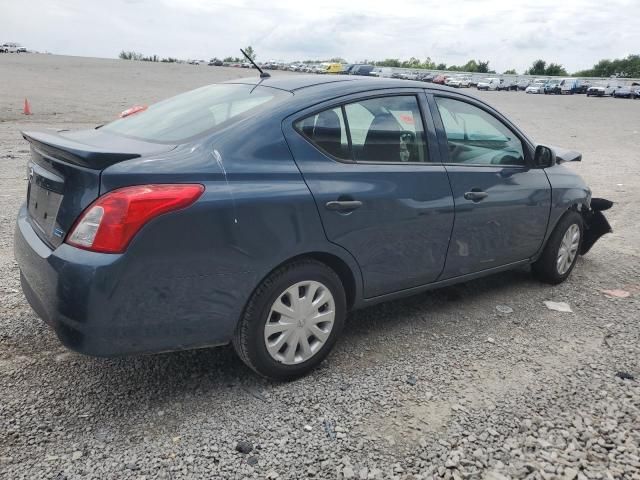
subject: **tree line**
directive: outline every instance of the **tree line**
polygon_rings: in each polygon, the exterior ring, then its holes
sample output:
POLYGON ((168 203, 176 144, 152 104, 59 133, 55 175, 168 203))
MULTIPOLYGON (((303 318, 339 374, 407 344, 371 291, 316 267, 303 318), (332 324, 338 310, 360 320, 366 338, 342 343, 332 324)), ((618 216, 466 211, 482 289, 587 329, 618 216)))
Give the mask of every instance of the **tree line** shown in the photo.
POLYGON ((631 54, 624 58, 611 60, 607 59, 601 60, 590 69, 585 70, 574 73, 574 76, 595 77, 608 77, 615 76, 623 78, 640 78, 640 54, 631 54))
POLYGON ((144 61, 153 62, 174 63, 180 61, 176 58, 170 57, 161 58, 157 55, 146 56, 140 52, 130 51, 124 51, 124 50, 120 52, 119 57, 120 59, 127 60, 144 61))
MULTIPOLYGON (((461 65, 449 65, 435 62, 429 57, 423 60, 416 57, 412 57, 407 60, 403 60, 396 58, 389 58, 381 60, 373 60, 365 59, 362 63, 374 65, 380 67, 389 67, 432 70, 495 74, 496 72, 490 68, 490 61, 472 59, 461 65)), ((607 77, 616 76, 622 78, 640 78, 640 54, 631 54, 624 58, 611 60, 607 59, 601 60, 591 68, 573 73, 573 76, 588 77, 607 77)), ((564 66, 560 64, 546 61, 542 59, 536 59, 523 73, 527 75, 540 76, 565 76, 569 75, 564 66)), ((119 59, 170 63, 179 61, 178 59, 170 57, 160 59, 157 55, 147 56, 139 52, 122 50, 119 55, 119 59)), ((295 62, 308 64, 321 62, 342 63, 347 63, 346 59, 339 57, 334 57, 324 60, 306 60, 295 62)), ((243 62, 246 58, 228 56, 223 59, 224 62, 235 63, 243 62)), ((243 49, 254 61, 257 57, 256 52, 251 45, 243 49)), ((516 75, 519 73, 514 69, 508 69, 502 73, 516 75)))
MULTIPOLYGON (((604 77, 608 78, 613 76, 621 78, 640 78, 640 55, 636 54, 631 54, 624 58, 618 59, 604 59, 595 64, 592 68, 575 72, 571 75, 578 77, 604 77)), ((524 73, 530 75, 562 76, 568 74, 565 68, 561 65, 553 63, 548 63, 541 59, 537 59, 524 73)))

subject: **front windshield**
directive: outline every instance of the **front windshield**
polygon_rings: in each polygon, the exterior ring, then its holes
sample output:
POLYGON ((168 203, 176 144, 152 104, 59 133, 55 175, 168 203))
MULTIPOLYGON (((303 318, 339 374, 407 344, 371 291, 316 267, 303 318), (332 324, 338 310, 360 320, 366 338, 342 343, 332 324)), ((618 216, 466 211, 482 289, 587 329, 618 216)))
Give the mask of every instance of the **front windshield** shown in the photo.
POLYGON ((238 119, 257 112, 278 99, 291 95, 287 92, 267 87, 258 87, 254 85, 236 84, 214 84, 181 94, 153 105, 146 110, 112 122, 101 128, 105 131, 154 142, 165 142, 169 143, 180 142, 209 131, 232 119, 238 119))

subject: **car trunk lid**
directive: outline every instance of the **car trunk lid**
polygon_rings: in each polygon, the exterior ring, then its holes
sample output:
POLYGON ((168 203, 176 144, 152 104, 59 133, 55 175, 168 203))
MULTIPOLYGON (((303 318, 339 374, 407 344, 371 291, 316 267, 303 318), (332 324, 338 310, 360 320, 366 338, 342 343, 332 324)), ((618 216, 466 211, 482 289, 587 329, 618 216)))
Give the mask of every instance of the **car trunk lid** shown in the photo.
POLYGON ((99 130, 88 130, 72 132, 47 130, 23 131, 23 137, 30 143, 31 155, 27 167, 28 175, 27 206, 30 223, 40 238, 52 248, 59 246, 82 211, 100 195, 100 177, 102 170, 113 164, 131 159, 163 152, 172 149, 173 145, 156 144, 100 132, 99 130))

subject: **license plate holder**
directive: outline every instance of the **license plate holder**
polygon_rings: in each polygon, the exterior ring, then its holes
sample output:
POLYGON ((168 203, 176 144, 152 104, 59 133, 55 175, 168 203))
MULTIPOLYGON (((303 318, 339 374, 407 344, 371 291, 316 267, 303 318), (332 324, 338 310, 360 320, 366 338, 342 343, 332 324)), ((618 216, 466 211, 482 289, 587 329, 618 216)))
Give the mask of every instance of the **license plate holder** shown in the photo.
POLYGON ((29 167, 29 183, 27 197, 27 204, 28 212, 33 224, 40 229, 47 239, 51 240, 56 237, 60 236, 55 234, 59 229, 57 226, 57 219, 59 210, 63 197, 61 193, 55 190, 62 182, 52 182, 52 177, 56 178, 48 172, 40 172, 41 168, 34 165, 29 167))

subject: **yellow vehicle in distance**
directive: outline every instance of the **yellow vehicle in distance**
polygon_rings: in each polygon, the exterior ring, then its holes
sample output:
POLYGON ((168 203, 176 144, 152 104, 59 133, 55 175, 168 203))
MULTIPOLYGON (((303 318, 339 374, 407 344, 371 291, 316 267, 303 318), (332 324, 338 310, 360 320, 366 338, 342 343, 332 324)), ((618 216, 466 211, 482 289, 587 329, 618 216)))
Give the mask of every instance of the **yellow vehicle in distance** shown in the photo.
POLYGON ((329 64, 328 64, 324 73, 332 74, 336 74, 342 72, 343 68, 343 65, 339 63, 331 63, 329 64))

